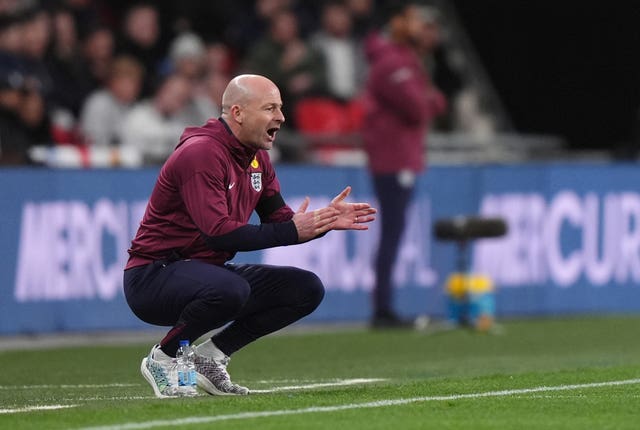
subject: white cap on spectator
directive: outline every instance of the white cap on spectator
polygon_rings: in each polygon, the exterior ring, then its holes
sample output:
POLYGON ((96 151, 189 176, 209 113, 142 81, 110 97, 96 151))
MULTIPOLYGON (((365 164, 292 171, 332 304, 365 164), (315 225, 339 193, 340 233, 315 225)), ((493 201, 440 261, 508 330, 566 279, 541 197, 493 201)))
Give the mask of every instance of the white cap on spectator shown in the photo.
POLYGON ((187 58, 199 58, 204 56, 206 52, 205 46, 201 38, 197 35, 193 33, 182 33, 174 39, 170 46, 169 55, 172 61, 176 61, 187 58))

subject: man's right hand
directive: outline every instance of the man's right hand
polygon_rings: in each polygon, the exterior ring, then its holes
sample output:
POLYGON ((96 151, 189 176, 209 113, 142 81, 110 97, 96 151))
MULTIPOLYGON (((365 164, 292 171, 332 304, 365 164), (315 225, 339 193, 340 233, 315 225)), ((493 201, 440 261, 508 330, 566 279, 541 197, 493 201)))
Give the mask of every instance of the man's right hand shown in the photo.
POLYGON ((295 225, 298 233, 298 239, 300 243, 308 241, 330 230, 337 219, 338 219, 339 211, 331 206, 315 210, 310 212, 306 212, 310 201, 309 197, 306 197, 296 213, 294 214, 293 219, 295 225))

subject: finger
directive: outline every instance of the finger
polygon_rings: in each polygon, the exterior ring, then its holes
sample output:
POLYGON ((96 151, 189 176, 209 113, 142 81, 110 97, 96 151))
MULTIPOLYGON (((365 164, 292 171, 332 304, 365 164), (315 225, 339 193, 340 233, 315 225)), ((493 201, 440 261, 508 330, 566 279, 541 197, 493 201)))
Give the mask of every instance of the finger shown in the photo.
POLYGON ((358 216, 356 219, 356 223, 360 224, 364 223, 368 223, 373 221, 377 218, 375 216, 371 215, 365 215, 363 216, 358 216))
POLYGON ((368 230, 368 226, 367 225, 359 224, 354 224, 347 229, 352 230, 368 230))
POLYGON ((348 185, 345 189, 332 200, 331 204, 337 203, 343 200, 349 195, 351 191, 351 187, 349 186, 348 185))
POLYGON ((375 209, 371 207, 369 203, 350 203, 351 207, 353 207, 354 210, 362 210, 375 209))
POLYGON ((297 212, 300 213, 305 213, 310 203, 310 199, 307 195, 302 203, 299 208, 297 212))
POLYGON ((367 209, 362 210, 358 210, 354 213, 359 217, 363 216, 372 215, 377 213, 377 210, 374 208, 369 208, 367 209))

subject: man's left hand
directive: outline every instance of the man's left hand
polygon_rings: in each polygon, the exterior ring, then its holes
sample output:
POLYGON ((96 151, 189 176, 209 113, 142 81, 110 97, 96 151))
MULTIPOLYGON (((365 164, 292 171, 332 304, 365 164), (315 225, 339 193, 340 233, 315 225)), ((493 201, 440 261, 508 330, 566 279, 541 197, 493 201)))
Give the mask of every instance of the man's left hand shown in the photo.
POLYGON ((333 224, 331 229, 336 230, 366 230, 369 228, 366 224, 375 220, 375 215, 378 209, 371 207, 369 203, 349 203, 344 201, 351 191, 351 187, 347 186, 344 190, 333 199, 330 206, 338 210, 338 218, 333 224))

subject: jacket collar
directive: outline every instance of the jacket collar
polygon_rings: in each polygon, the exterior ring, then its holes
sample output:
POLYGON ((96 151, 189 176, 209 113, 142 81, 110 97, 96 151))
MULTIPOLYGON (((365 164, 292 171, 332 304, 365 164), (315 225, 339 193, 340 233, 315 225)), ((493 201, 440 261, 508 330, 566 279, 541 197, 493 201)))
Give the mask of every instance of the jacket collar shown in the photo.
POLYGON ((229 135, 229 139, 224 140, 229 148, 230 152, 243 169, 247 169, 257 153, 256 149, 247 146, 241 143, 233 133, 224 119, 221 117, 217 119, 225 128, 229 135))

